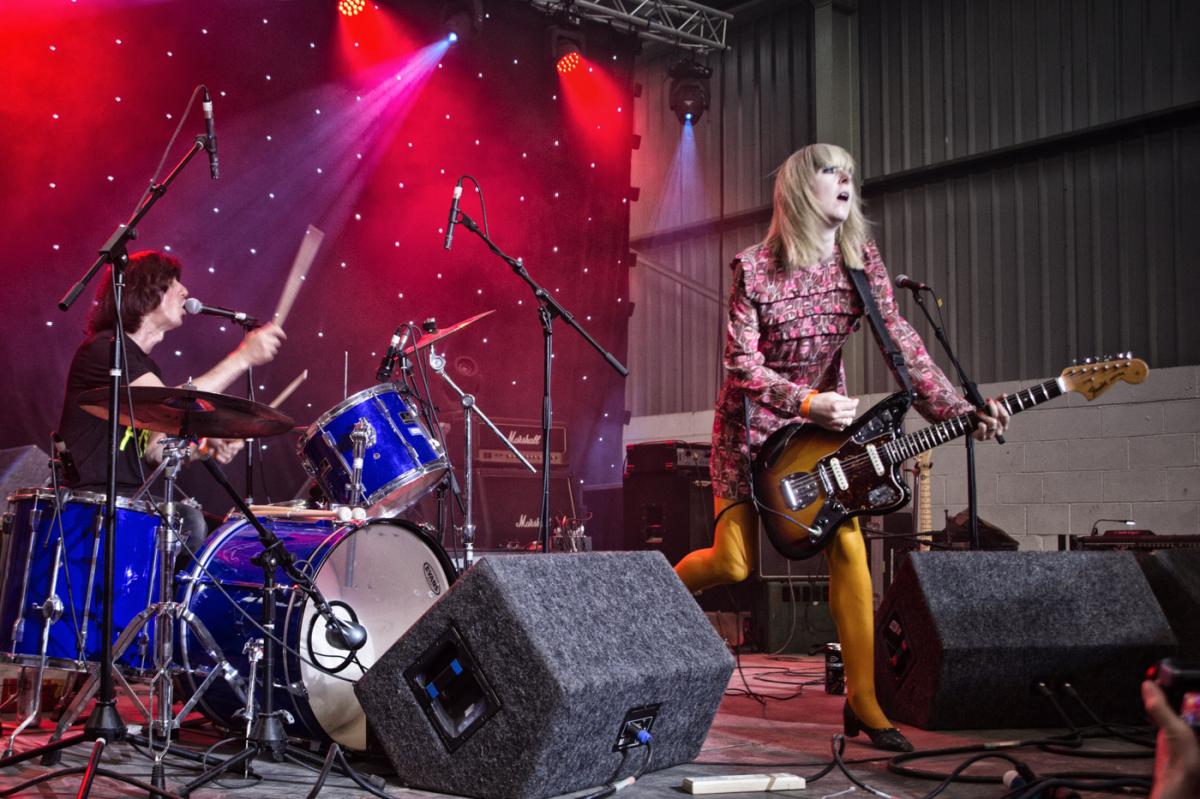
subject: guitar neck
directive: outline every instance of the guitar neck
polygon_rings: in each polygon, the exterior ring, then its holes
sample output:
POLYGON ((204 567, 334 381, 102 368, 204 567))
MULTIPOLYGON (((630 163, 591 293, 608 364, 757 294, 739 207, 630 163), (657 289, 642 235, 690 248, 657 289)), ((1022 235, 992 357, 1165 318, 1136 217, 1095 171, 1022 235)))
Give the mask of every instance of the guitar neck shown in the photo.
MULTIPOLYGON (((885 456, 893 463, 899 463, 973 431, 978 423, 978 415, 972 411, 904 436, 898 437, 883 448, 885 456)), ((1060 378, 1055 378, 1008 396, 1000 401, 1011 416, 1060 396, 1065 392, 1060 378)))

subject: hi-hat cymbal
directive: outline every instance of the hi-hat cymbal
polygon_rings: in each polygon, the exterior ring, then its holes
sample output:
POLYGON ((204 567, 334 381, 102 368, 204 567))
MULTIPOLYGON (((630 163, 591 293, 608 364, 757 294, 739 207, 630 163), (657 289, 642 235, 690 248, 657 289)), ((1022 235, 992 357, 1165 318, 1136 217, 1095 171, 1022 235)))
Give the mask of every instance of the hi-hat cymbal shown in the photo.
POLYGON ((481 319, 493 313, 495 309, 491 309, 478 314, 446 328, 422 335, 418 341, 406 347, 403 351, 405 355, 410 355, 418 350, 429 346, 444 338, 453 334, 481 319))
MULTIPOLYGON (((269 406, 243 398, 193 389, 153 386, 133 386, 121 388, 119 420, 121 424, 173 435, 238 439, 267 437, 288 431, 295 423, 291 417, 269 406), (134 421, 129 418, 129 405, 132 404, 134 421)), ((79 398, 79 404, 86 412, 103 419, 108 419, 109 387, 105 386, 83 392, 79 398)))

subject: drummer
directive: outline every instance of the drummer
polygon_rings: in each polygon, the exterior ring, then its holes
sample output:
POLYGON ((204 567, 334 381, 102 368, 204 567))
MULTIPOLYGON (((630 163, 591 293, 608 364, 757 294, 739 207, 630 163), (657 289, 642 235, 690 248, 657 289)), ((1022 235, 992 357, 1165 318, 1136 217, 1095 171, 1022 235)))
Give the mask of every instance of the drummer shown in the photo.
MULTIPOLYGON (((112 339, 118 317, 113 298, 111 273, 100 284, 85 336, 71 362, 58 430, 75 462, 78 473, 68 486, 72 488, 103 493, 107 488, 108 422, 83 411, 78 402, 79 395, 90 389, 108 386, 112 339)), ((143 251, 129 257, 119 317, 125 334, 125 366, 129 385, 164 387, 161 370, 149 355, 167 333, 182 325, 189 291, 180 281, 181 265, 176 257, 157 251, 143 251)), ((251 367, 271 362, 286 336, 274 323, 252 330, 235 350, 190 383, 199 390, 220 393, 251 367)), ((162 433, 126 428, 119 430, 116 482, 118 495, 131 495, 141 486, 145 476, 162 460, 162 433)), ((244 446, 244 441, 209 438, 189 452, 189 461, 210 455, 220 463, 227 465, 244 446)), ((198 512, 185 513, 186 540, 193 551, 203 542, 206 531, 198 512)))

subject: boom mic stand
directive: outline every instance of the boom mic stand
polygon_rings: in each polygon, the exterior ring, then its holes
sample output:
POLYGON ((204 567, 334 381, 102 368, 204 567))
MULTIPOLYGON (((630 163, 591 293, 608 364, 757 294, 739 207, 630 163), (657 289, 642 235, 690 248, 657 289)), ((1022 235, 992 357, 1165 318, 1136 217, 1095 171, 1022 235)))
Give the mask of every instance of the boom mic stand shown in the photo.
POLYGON ((458 209, 456 223, 461 224, 481 239, 492 252, 508 264, 516 275, 530 287, 539 305, 539 319, 543 328, 544 344, 544 380, 542 414, 543 476, 541 507, 539 518, 539 539, 543 552, 550 552, 550 434, 552 419, 551 388, 551 369, 553 357, 553 320, 559 317, 579 333, 603 358, 609 365, 623 377, 628 376, 628 369, 613 355, 602 347, 549 292, 539 285, 529 274, 520 258, 514 259, 505 253, 482 231, 471 217, 458 209))
MULTIPOLYGON (((943 329, 934 319, 927 307, 921 294, 922 289, 910 287, 914 300, 932 327, 938 340, 952 363, 960 384, 964 390, 967 400, 978 410, 986 410, 986 403, 980 394, 977 385, 965 372, 952 347, 943 329)), ((981 545, 977 507, 977 490, 974 439, 971 434, 964 436, 966 449, 967 469, 968 511, 970 538, 970 550, 981 550, 981 545)), ((996 438, 997 443, 1003 445, 1006 441, 999 434, 996 438)), ((935 299, 940 303, 940 299, 934 294, 935 299)))
MULTIPOLYGON (((101 623, 101 651, 99 667, 99 696, 82 733, 0 760, 0 769, 37 757, 44 756, 84 741, 119 741, 125 736, 125 724, 116 707, 112 668, 113 628, 113 602, 117 523, 117 482, 116 473, 118 454, 120 394, 125 368, 122 330, 114 330, 109 373, 107 493, 104 511, 104 567, 102 591, 104 606, 101 623)), ((101 248, 97 259, 84 275, 58 303, 59 310, 68 311, 104 264, 111 264, 115 307, 120 311, 124 285, 124 271, 128 262, 127 243, 137 237, 136 227, 160 198, 189 161, 207 147, 207 135, 198 135, 186 155, 175 165, 162 182, 151 185, 141 203, 127 222, 117 228, 101 248)), ((102 747, 95 747, 92 758, 98 758, 102 747)))

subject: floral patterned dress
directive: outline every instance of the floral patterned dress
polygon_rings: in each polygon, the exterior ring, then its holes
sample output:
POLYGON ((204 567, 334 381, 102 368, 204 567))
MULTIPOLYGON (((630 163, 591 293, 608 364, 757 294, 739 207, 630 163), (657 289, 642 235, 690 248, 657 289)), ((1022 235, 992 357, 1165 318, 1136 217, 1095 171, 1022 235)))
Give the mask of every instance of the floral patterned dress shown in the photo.
MULTIPOLYGON (((841 350, 850 334, 859 328, 865 311, 838 250, 815 267, 798 270, 789 277, 760 243, 735 256, 724 361, 726 377, 719 394, 714 423, 711 468, 714 496, 737 500, 750 497, 749 464, 765 440, 780 427, 793 422, 806 422, 799 414, 800 403, 809 390, 847 392, 841 350), (750 398, 750 441, 747 447, 743 397, 750 398)), ((889 277, 874 240, 864 246, 863 263, 872 292, 892 339, 903 354, 917 398, 914 407, 929 421, 939 421, 973 410, 933 361, 915 330, 899 315, 889 277)))

